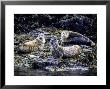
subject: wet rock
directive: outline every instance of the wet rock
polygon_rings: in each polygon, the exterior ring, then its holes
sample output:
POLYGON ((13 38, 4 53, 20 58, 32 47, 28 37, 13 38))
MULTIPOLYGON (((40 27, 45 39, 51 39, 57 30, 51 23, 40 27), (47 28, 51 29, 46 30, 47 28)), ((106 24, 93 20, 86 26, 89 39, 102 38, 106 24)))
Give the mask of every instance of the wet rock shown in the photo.
POLYGON ((57 36, 59 45, 61 44, 61 32, 65 30, 69 30, 73 31, 73 30, 82 34, 92 40, 97 44, 97 21, 97 17, 94 13, 94 15, 64 15, 66 14, 58 15, 39 15, 25 15, 21 14, 23 15, 15 15, 14 20, 15 21, 14 30, 15 34, 14 35, 14 61, 15 75, 30 76, 67 76, 82 75, 96 75, 97 73, 97 45, 94 46, 96 47, 92 47, 85 45, 80 45, 83 50, 83 51, 79 56, 78 58, 67 58, 69 57, 61 58, 56 58, 52 57, 55 55, 51 55, 50 49, 49 42, 51 38, 51 35, 57 36), (24 53, 18 50, 19 44, 21 44, 27 42, 27 41, 35 39, 40 33, 44 33, 46 35, 45 38, 46 40, 45 45, 43 51, 36 51, 29 53, 24 53))

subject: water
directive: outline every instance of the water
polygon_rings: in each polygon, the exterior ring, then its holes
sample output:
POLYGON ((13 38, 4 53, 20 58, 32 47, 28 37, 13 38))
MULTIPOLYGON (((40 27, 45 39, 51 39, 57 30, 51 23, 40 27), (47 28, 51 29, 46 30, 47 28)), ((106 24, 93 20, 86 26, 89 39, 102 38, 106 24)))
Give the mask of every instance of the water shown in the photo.
POLYGON ((43 70, 39 69, 26 69, 24 70, 20 69, 16 69, 15 72, 15 76, 96 76, 97 74, 89 69, 88 67, 77 66, 72 68, 67 67, 63 69, 59 68, 58 67, 55 71, 55 68, 49 67, 50 66, 46 67, 47 68, 43 70))

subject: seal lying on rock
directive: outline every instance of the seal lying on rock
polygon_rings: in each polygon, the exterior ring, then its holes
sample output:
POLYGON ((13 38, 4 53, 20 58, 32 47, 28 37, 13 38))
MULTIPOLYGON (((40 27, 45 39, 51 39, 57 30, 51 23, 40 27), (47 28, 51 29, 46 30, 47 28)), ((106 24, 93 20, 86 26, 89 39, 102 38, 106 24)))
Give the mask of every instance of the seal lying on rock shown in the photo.
POLYGON ((25 42, 25 43, 20 45, 19 48, 20 51, 25 52, 32 52, 36 50, 43 50, 45 42, 45 37, 43 33, 39 34, 37 38, 31 41, 25 42))
POLYGON ((85 36, 77 32, 69 31, 63 31, 61 34, 61 39, 62 45, 76 44, 81 45, 95 46, 95 43, 91 40, 85 36))
POLYGON ((62 57, 75 57, 75 56, 80 54, 82 51, 81 47, 79 45, 75 45, 69 46, 64 47, 58 44, 58 41, 56 36, 53 36, 50 41, 51 51, 52 55, 57 58, 62 57))

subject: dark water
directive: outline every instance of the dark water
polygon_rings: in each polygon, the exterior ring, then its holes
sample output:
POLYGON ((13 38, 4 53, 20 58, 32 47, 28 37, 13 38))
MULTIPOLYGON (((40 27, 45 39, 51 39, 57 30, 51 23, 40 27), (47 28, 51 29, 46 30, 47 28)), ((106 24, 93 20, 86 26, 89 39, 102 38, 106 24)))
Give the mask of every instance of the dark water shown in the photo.
POLYGON ((81 67, 81 65, 79 69, 78 67, 72 69, 71 71, 50 71, 46 70, 34 69, 26 69, 24 70, 20 69, 16 69, 15 72, 15 76, 97 76, 97 73, 92 71, 93 70, 91 70, 87 68, 81 67))

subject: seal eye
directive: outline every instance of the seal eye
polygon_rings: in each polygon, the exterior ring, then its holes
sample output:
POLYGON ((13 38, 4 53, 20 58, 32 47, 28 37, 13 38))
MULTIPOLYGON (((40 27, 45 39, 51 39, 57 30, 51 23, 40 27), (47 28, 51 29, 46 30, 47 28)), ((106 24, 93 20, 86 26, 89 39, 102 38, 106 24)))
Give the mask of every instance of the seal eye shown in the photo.
POLYGON ((38 38, 41 40, 42 40, 42 37, 38 38))

